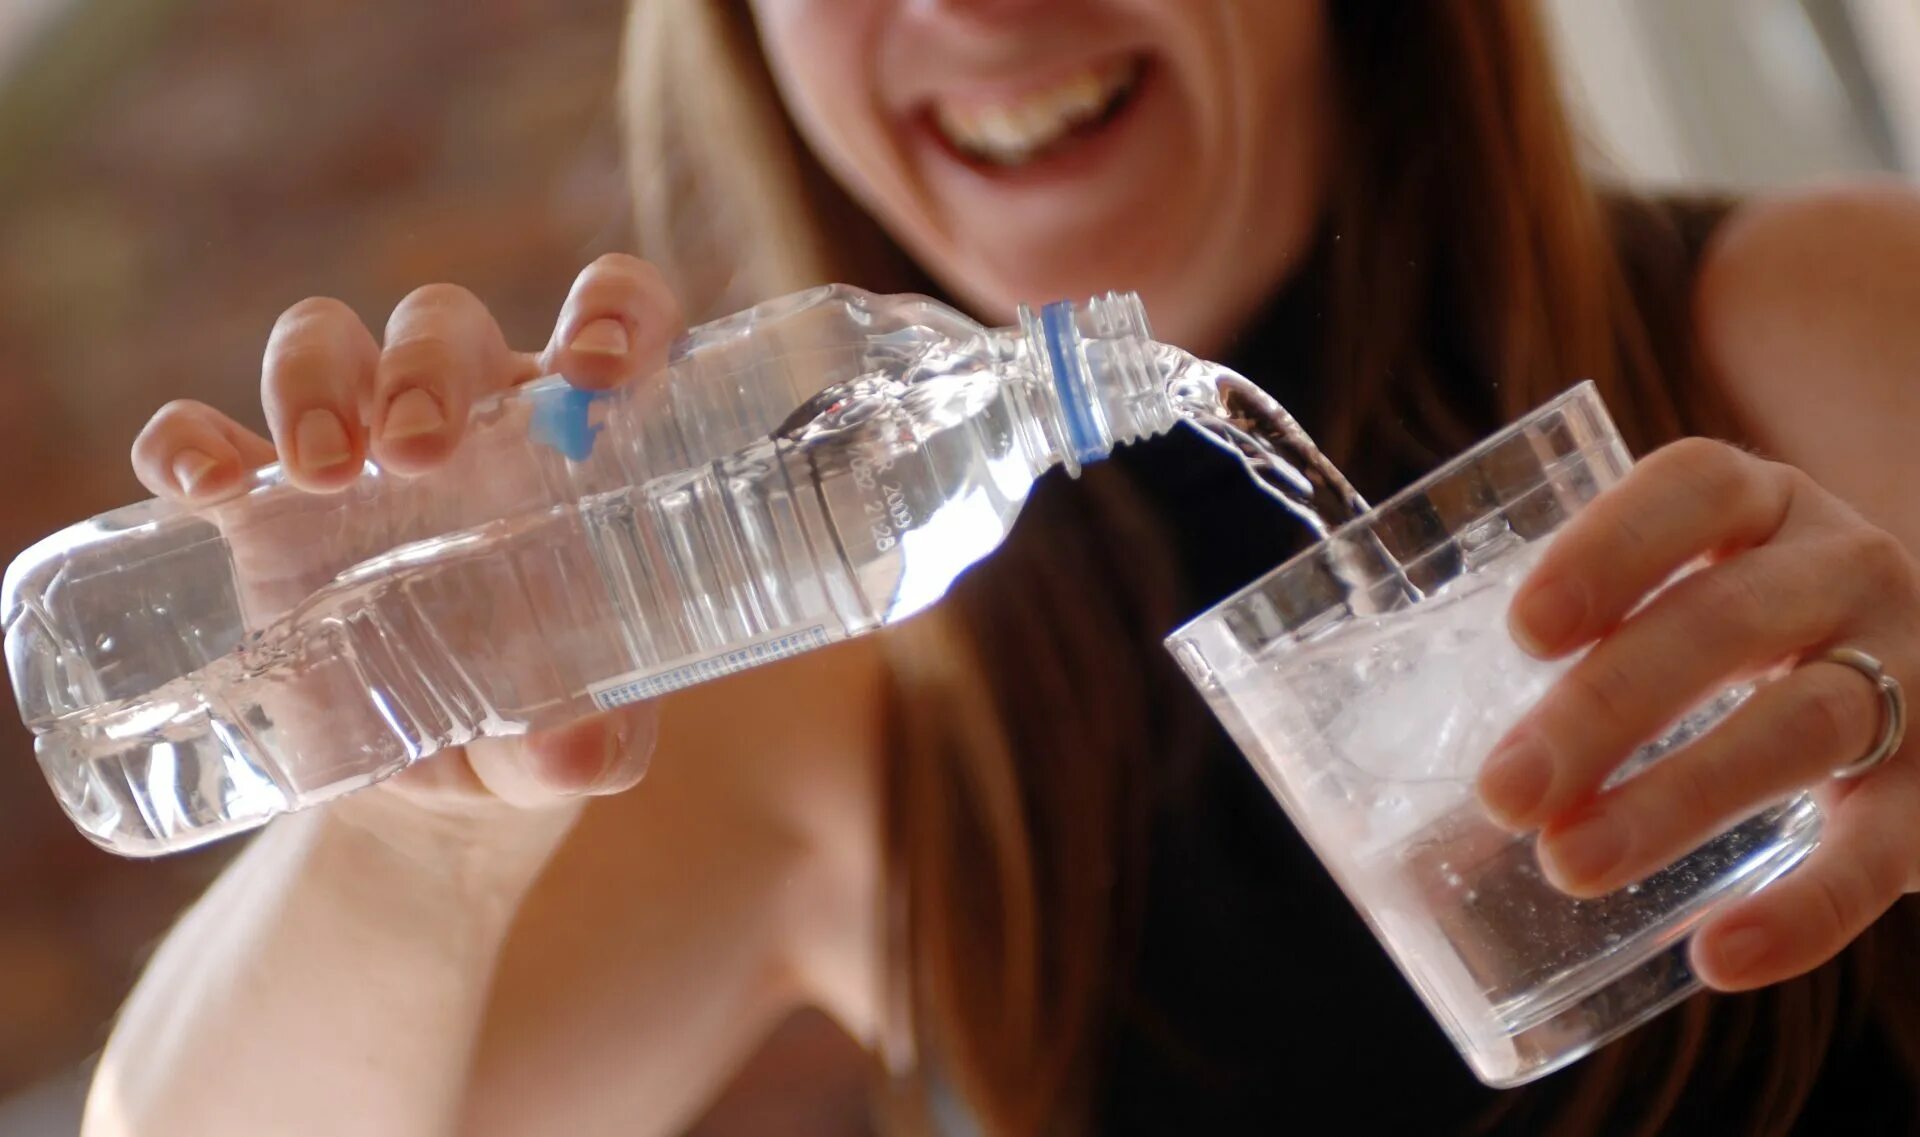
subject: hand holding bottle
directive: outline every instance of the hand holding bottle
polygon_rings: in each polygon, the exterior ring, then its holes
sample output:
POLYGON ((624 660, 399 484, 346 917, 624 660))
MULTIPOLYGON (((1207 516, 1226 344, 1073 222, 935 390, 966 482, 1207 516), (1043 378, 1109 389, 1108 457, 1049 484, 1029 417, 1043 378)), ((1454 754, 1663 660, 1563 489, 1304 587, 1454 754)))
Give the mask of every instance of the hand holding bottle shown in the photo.
MULTIPOLYGON (((436 478, 465 439, 471 406, 490 395, 545 374, 561 373, 583 388, 606 388, 659 372, 667 346, 684 328, 678 305, 655 269, 631 257, 609 255, 589 266, 577 279, 547 347, 537 352, 512 351, 491 314, 473 294, 450 284, 422 287, 402 301, 387 323, 382 344, 343 303, 308 299, 290 308, 276 324, 265 353, 261 394, 272 440, 260 437, 210 406, 185 400, 170 403, 153 418, 133 447, 133 464, 143 484, 162 497, 195 505, 219 519, 219 504, 247 486, 254 468, 278 460, 289 483, 313 494, 337 493, 358 480, 366 460, 408 478, 423 510, 439 515, 418 520, 424 533, 459 527, 464 503, 481 512, 496 495, 484 487, 440 484, 436 478)), ((392 792, 426 809, 467 814, 492 803, 534 808, 629 787, 644 773, 654 731, 652 707, 643 703, 519 738, 480 740, 409 769, 388 784, 392 792)), ((318 563, 314 550, 325 543, 330 559, 350 561, 391 547, 394 534, 364 533, 347 542, 318 542, 300 526, 258 518, 226 531, 247 609, 277 615, 346 565, 318 563)), ((309 733, 324 741, 325 707, 310 707, 309 733)))
POLYGON ((9 566, 4 591, 9 671, 49 782, 79 829, 109 850, 145 856, 194 846, 351 793, 437 754, 485 738, 529 738, 527 747, 475 747, 411 781, 454 787, 456 801, 549 802, 553 790, 603 786, 630 747, 606 721, 578 720, 876 629, 922 611, 1005 536, 1035 479, 1055 465, 1074 472, 1118 443, 1171 428, 1182 414, 1171 390, 1197 361, 1150 342, 1137 298, 1115 295, 1023 313, 1018 327, 988 328, 936 300, 827 284, 763 302, 666 342, 681 323, 652 269, 615 258, 584 275, 546 352, 514 353, 477 299, 448 285, 419 290, 393 314, 383 347, 338 303, 309 300, 286 314, 269 344, 263 390, 273 443, 196 404, 168 406, 136 445, 136 466, 161 499, 111 511, 45 538, 9 566))

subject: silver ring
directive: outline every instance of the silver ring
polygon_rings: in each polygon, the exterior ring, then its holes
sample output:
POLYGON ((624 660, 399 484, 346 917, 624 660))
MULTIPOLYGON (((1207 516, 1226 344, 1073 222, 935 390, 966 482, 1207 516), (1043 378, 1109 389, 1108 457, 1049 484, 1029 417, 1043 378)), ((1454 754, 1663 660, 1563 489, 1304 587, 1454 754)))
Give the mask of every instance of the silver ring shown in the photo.
POLYGON ((1858 759, 1831 772, 1835 779, 1850 779, 1864 774, 1886 761, 1902 745, 1907 723, 1907 706, 1902 685, 1894 678, 1886 674, 1880 661, 1868 653, 1852 648, 1837 648, 1824 653, 1818 659, 1847 666, 1859 672, 1875 685, 1882 698, 1881 731, 1871 750, 1858 759))

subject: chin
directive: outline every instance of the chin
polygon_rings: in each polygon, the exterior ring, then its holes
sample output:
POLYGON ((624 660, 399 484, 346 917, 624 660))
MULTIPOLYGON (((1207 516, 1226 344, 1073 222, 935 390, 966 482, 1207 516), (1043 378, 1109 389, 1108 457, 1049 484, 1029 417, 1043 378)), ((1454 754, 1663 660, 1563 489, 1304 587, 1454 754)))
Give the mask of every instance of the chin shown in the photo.
POLYGON ((1227 341, 1245 314, 1240 304, 1226 302, 1201 280, 1186 279, 1178 266, 1151 267, 1135 262, 1059 256, 1023 260, 1000 271, 977 271, 942 281, 958 302, 988 322, 1005 325, 1013 323, 1020 304, 1036 309, 1058 300, 1083 301, 1089 297, 1114 291, 1140 294, 1156 339, 1204 353, 1227 341), (1048 270, 1065 263, 1074 265, 1070 271, 1048 270))
MULTIPOLYGON (((1023 243, 1007 241, 1003 232, 993 253, 971 257, 944 276, 943 282, 954 294, 983 315, 998 320, 1010 319, 1019 304, 1037 307, 1059 300, 1079 301, 1109 291, 1135 291, 1149 299, 1160 298, 1163 306, 1181 290, 1175 282, 1179 269, 1147 254, 1153 251, 1140 242, 1121 239, 1065 242, 1041 239, 1023 243)), ((1140 232, 1136 226, 1115 224, 1110 233, 1140 232)))

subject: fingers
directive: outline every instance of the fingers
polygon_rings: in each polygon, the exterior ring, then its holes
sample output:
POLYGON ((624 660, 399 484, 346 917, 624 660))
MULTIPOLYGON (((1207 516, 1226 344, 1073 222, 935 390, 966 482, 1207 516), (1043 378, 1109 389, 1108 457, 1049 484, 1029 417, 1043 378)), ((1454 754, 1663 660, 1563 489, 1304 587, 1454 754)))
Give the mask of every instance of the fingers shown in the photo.
POLYGON ((1686 438, 1648 456, 1617 484, 1570 520, 1516 595, 1509 620, 1514 639, 1530 652, 1545 659, 1560 656, 1592 640, 1625 618, 1644 596, 1703 553, 1750 547, 1767 540, 1784 524, 1803 479, 1788 467, 1764 461, 1720 442, 1686 438))
POLYGON ((1711 732, 1542 830, 1539 847, 1542 867, 1552 884, 1575 896, 1598 896, 1642 879, 1669 864, 1742 819, 1808 785, 1818 783, 1832 771, 1866 752, 1876 737, 1882 709, 1879 691, 1854 669, 1830 662, 1813 662, 1760 689, 1711 732))
POLYGON ((245 484, 245 473, 275 460, 273 445, 206 404, 178 399, 162 407, 144 427, 132 448, 132 463, 138 479, 151 492, 164 498, 197 502, 214 501, 245 484))
POLYGON ((513 352, 486 306, 468 290, 445 284, 421 287, 400 303, 388 322, 383 350, 352 311, 336 300, 311 299, 294 306, 278 321, 267 347, 261 391, 275 445, 291 483, 312 491, 338 490, 355 480, 367 456, 399 473, 418 474, 440 465, 459 443, 473 403, 483 396, 546 371, 558 371, 584 387, 608 387, 660 368, 670 343, 685 329, 677 302, 656 269, 634 257, 611 255, 598 259, 577 277, 546 353, 539 359, 513 352))
POLYGON ((371 389, 379 352, 371 335, 350 308, 336 300, 310 299, 291 307, 276 324, 267 347, 263 366, 262 395, 267 421, 289 482, 312 491, 338 490, 357 478, 367 453, 362 411, 371 389))
POLYGON ((467 746, 467 758, 480 782, 494 795, 512 804, 530 808, 552 803, 557 798, 618 793, 640 782, 649 764, 657 732, 657 712, 651 704, 640 704, 593 716, 554 730, 536 733, 519 740, 483 739, 467 746))
POLYGON ((1801 867, 1717 917, 1696 936, 1690 950, 1694 969, 1708 985, 1724 990, 1751 989, 1802 974, 1833 957, 1891 906, 1912 885, 1914 866, 1920 863, 1920 773, 1913 764, 1889 764, 1874 772, 1831 789, 1822 841, 1801 867))
POLYGON ((1822 558, 1809 555, 1806 548, 1779 543, 1756 549, 1681 579, 1598 643, 1513 727, 1480 770, 1481 799, 1497 820, 1516 829, 1534 828, 1588 798, 1638 746, 1656 737, 1714 690, 1829 638, 1859 605, 1854 588, 1833 580, 1822 558))
POLYGON ((492 314, 474 294, 457 286, 441 284, 419 288, 397 305, 388 322, 374 382, 370 417, 373 456, 383 467, 403 473, 421 473, 441 463, 458 443, 474 400, 523 378, 528 369, 523 358, 510 350, 492 314))
POLYGON ((561 374, 580 387, 602 389, 651 373, 663 366, 669 345, 685 331, 684 319, 676 298, 654 265, 630 256, 612 253, 598 259, 578 276, 564 306, 542 364, 548 372, 561 374))

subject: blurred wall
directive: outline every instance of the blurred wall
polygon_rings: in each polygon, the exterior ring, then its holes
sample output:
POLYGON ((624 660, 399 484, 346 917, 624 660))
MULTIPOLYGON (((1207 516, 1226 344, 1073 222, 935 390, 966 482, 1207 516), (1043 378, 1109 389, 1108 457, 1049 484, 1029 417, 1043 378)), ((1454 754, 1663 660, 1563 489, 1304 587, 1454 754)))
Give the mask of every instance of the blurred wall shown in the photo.
POLYGON ((1814 175, 1920 173, 1920 2, 1900 0, 1544 0, 1568 95, 1581 114, 1597 162, 1636 182, 1758 188, 1793 184, 1814 175))
MULTIPOLYGON (((492 304, 517 343, 540 345, 573 273, 595 254, 622 245, 625 203, 612 102, 622 0, 83 0, 40 4, 31 23, 19 0, 0 0, 0 67, 0 304, 0 554, 11 555, 54 528, 144 496, 127 469, 126 448, 146 417, 170 397, 202 398, 257 427, 259 353, 277 312, 309 293, 338 295, 374 324, 415 285, 459 280, 492 304)), ((60 816, 34 765, 28 737, 11 712, 0 716, 0 1097, 72 1064, 94 1049, 147 948, 234 847, 155 862, 126 862, 93 850, 60 816)))

